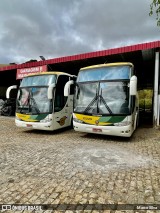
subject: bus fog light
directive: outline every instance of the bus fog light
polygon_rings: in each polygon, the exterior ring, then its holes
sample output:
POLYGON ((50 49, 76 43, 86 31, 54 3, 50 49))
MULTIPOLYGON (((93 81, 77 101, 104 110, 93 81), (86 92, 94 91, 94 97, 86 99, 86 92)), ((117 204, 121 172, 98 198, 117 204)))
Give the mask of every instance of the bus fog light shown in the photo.
POLYGON ((114 123, 114 126, 127 126, 131 124, 131 122, 127 121, 123 121, 125 122, 114 123))

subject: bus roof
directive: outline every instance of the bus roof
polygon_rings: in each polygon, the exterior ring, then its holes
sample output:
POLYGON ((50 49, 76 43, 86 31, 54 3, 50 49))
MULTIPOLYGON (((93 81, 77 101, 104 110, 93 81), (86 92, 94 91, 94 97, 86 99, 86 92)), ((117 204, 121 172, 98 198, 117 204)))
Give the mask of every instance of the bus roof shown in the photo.
POLYGON ((24 76, 24 78, 27 77, 35 76, 44 75, 66 75, 70 77, 75 77, 72 75, 64 72, 54 71, 51 71, 47 72, 41 72, 37 73, 29 74, 26 76, 24 76))
POLYGON ((126 65, 133 67, 135 66, 131 63, 129 62, 116 62, 118 63, 114 63, 102 64, 94 65, 81 68, 80 71, 86 70, 89 69, 99 68, 104 67, 119 66, 128 66, 126 65))

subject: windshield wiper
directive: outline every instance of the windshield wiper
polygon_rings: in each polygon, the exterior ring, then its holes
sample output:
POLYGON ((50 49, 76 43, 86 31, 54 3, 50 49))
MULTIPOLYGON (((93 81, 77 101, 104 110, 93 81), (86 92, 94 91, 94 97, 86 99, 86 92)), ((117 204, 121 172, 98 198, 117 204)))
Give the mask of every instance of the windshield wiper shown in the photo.
MULTIPOLYGON (((93 104, 97 101, 97 113, 99 113, 98 101, 96 100, 100 99, 101 102, 102 100, 102 102, 110 114, 114 114, 113 113, 107 104, 102 95, 98 95, 98 93, 96 89, 96 94, 92 101, 91 101, 84 111, 84 113, 88 112, 93 104)), ((102 89, 101 92, 102 94, 102 89)))
POLYGON ((96 102, 98 98, 98 93, 96 89, 96 94, 92 101, 91 101, 84 111, 84 113, 85 113, 90 110, 91 106, 96 102))
POLYGON ((101 95, 99 95, 100 99, 103 103, 106 108, 110 114, 113 114, 111 110, 104 99, 101 95))
POLYGON ((34 98, 33 97, 32 92, 30 92, 29 98, 32 102, 33 104, 32 108, 33 106, 37 112, 38 113, 40 114, 40 111, 34 98))
POLYGON ((33 99, 33 95, 31 91, 30 91, 24 103, 23 104, 19 104, 19 100, 15 100, 17 101, 16 105, 17 103, 17 109, 20 110, 20 114, 23 110, 27 110, 29 113, 31 109, 31 107, 35 108, 36 111, 39 115, 40 113, 40 111, 34 98, 33 99), (31 104, 30 102, 31 100, 31 104))
POLYGON ((102 100, 102 102, 110 114, 114 114, 113 113, 107 104, 105 100, 102 95, 102 88, 101 90, 101 94, 99 96, 101 102, 102 100))
POLYGON ((24 109, 28 109, 29 111, 29 94, 27 98, 28 99, 26 99, 24 104, 20 104, 20 100, 16 100, 16 108, 21 111, 19 112, 21 113, 24 109))

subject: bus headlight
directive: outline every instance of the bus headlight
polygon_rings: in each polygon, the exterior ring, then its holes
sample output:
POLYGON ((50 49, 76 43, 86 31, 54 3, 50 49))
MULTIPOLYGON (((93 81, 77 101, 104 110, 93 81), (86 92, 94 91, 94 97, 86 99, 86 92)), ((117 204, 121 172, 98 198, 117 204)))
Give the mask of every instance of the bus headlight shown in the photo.
POLYGON ((114 126, 127 126, 131 124, 131 122, 127 121, 122 121, 124 122, 114 123, 114 126))
POLYGON ((84 122, 76 118, 73 118, 73 121, 78 123, 82 123, 84 122))
POLYGON ((21 120, 17 115, 15 116, 16 120, 22 121, 21 120))
POLYGON ((46 123, 52 121, 51 117, 50 119, 49 116, 47 116, 42 120, 40 120, 40 123, 46 123))

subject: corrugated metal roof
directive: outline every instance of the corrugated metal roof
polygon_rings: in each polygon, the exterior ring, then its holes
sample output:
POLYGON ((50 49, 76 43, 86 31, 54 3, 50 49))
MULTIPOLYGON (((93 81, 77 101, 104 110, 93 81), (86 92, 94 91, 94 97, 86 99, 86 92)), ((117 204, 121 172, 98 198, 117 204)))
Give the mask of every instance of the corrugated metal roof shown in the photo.
POLYGON ((75 55, 62 57, 56 58, 51 59, 42 61, 27 63, 17 65, 13 65, 4 67, 0 67, 0 71, 4 71, 16 69, 26 68, 38 66, 50 64, 53 64, 66 62, 80 60, 92 58, 96 57, 112 55, 125 53, 130 52, 145 50, 150 49, 160 48, 160 41, 154 41, 152 42, 139 44, 128 46, 116 48, 105 50, 93 52, 86 53, 75 55))

